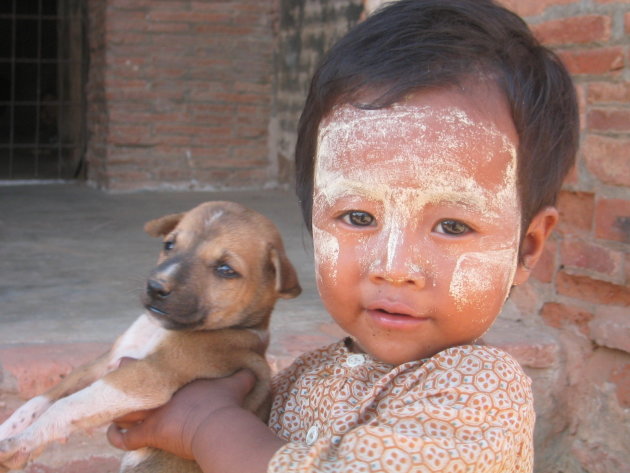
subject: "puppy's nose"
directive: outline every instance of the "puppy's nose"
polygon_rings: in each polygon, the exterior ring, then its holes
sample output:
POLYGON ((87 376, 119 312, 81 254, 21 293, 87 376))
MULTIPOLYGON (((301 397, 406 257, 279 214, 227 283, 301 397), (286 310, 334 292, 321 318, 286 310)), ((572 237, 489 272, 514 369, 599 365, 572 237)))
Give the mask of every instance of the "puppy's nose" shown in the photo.
POLYGON ((152 297, 163 298, 168 297, 171 292, 169 288, 165 286, 164 283, 154 279, 149 279, 147 285, 147 294, 152 297))

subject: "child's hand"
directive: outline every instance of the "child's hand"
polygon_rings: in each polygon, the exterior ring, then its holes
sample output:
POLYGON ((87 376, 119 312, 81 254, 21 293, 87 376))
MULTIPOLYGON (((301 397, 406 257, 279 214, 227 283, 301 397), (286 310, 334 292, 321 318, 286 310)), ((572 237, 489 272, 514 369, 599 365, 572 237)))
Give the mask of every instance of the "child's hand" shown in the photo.
POLYGON ((133 450, 144 447, 152 447, 161 449, 187 459, 194 459, 193 448, 195 436, 209 425, 216 424, 212 421, 213 415, 225 409, 240 408, 246 396, 255 384, 255 378, 251 372, 243 370, 229 377, 211 380, 197 380, 180 389, 167 404, 157 409, 133 413, 116 420, 109 428, 107 434, 109 441, 116 447, 125 450, 133 450))

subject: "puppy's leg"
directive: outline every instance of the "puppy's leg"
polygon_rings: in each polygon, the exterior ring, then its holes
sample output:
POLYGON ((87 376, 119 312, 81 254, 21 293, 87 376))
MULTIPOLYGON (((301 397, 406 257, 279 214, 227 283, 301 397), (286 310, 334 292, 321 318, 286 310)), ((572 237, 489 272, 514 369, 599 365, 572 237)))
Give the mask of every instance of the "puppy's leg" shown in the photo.
POLYGON ((102 376, 105 372, 109 363, 109 352, 96 360, 80 367, 73 371, 58 384, 44 393, 33 398, 28 401, 20 407, 0 426, 0 440, 8 438, 16 435, 34 422, 47 409, 57 400, 64 396, 77 391, 83 388, 102 376))
POLYGON ((86 388, 56 402, 32 424, 16 436, 0 441, 0 466, 16 469, 24 466, 29 459, 37 455, 48 443, 65 439, 72 433, 78 430, 93 428, 104 424, 129 412, 157 407, 167 402, 173 393, 179 386, 169 377, 168 373, 162 373, 154 367, 152 363, 146 360, 137 360, 109 373, 102 379, 98 380, 86 388))
POLYGON ((153 323, 147 315, 143 314, 117 339, 110 351, 93 361, 79 367, 74 370, 59 383, 41 395, 34 397, 15 411, 0 427, 0 441, 16 435, 30 425, 47 409, 58 399, 81 390, 117 367, 120 359, 124 356, 138 358, 145 356, 147 351, 152 349, 164 337, 165 330, 153 323))
POLYGON ((15 411, 0 427, 0 441, 16 435, 33 423, 38 417, 56 401, 67 395, 77 392, 116 368, 120 359, 125 356, 138 358, 142 357, 164 337, 164 329, 153 323, 147 315, 143 314, 118 338, 110 351, 93 361, 75 369, 58 384, 41 395, 34 397, 15 411))
POLYGON ((242 368, 247 368, 253 371, 257 379, 255 386, 245 399, 244 408, 253 412, 265 422, 267 422, 271 403, 271 371, 265 359, 255 353, 250 353, 242 358, 243 364, 242 368))

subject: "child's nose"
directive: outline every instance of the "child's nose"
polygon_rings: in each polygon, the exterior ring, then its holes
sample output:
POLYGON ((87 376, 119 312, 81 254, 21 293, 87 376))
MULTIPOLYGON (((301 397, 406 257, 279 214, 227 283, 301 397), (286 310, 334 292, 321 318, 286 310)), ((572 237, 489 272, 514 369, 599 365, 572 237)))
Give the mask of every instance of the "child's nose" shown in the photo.
POLYGON ((402 272, 384 271, 375 270, 371 272, 369 277, 371 282, 377 284, 385 283, 397 286, 403 287, 407 286, 412 287, 415 289, 423 289, 426 285, 426 277, 423 270, 402 272))
POLYGON ((381 238, 377 244, 379 257, 370 265, 369 272, 369 278, 372 283, 387 283, 399 286, 412 286, 417 289, 421 289, 425 287, 427 283, 427 274, 424 268, 418 264, 416 255, 414 255, 414 242, 400 234, 396 235, 390 233, 386 238, 381 238))

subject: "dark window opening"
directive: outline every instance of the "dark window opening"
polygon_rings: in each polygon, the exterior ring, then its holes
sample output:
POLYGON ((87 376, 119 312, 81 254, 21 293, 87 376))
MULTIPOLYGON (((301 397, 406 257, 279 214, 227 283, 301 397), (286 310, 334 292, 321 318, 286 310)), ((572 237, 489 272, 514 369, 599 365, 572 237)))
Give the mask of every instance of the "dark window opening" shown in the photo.
POLYGON ((82 0, 2 0, 0 4, 0 179, 70 179, 80 177, 82 170, 83 147, 85 132, 84 106, 85 60, 86 48, 84 34, 84 6, 82 0))

